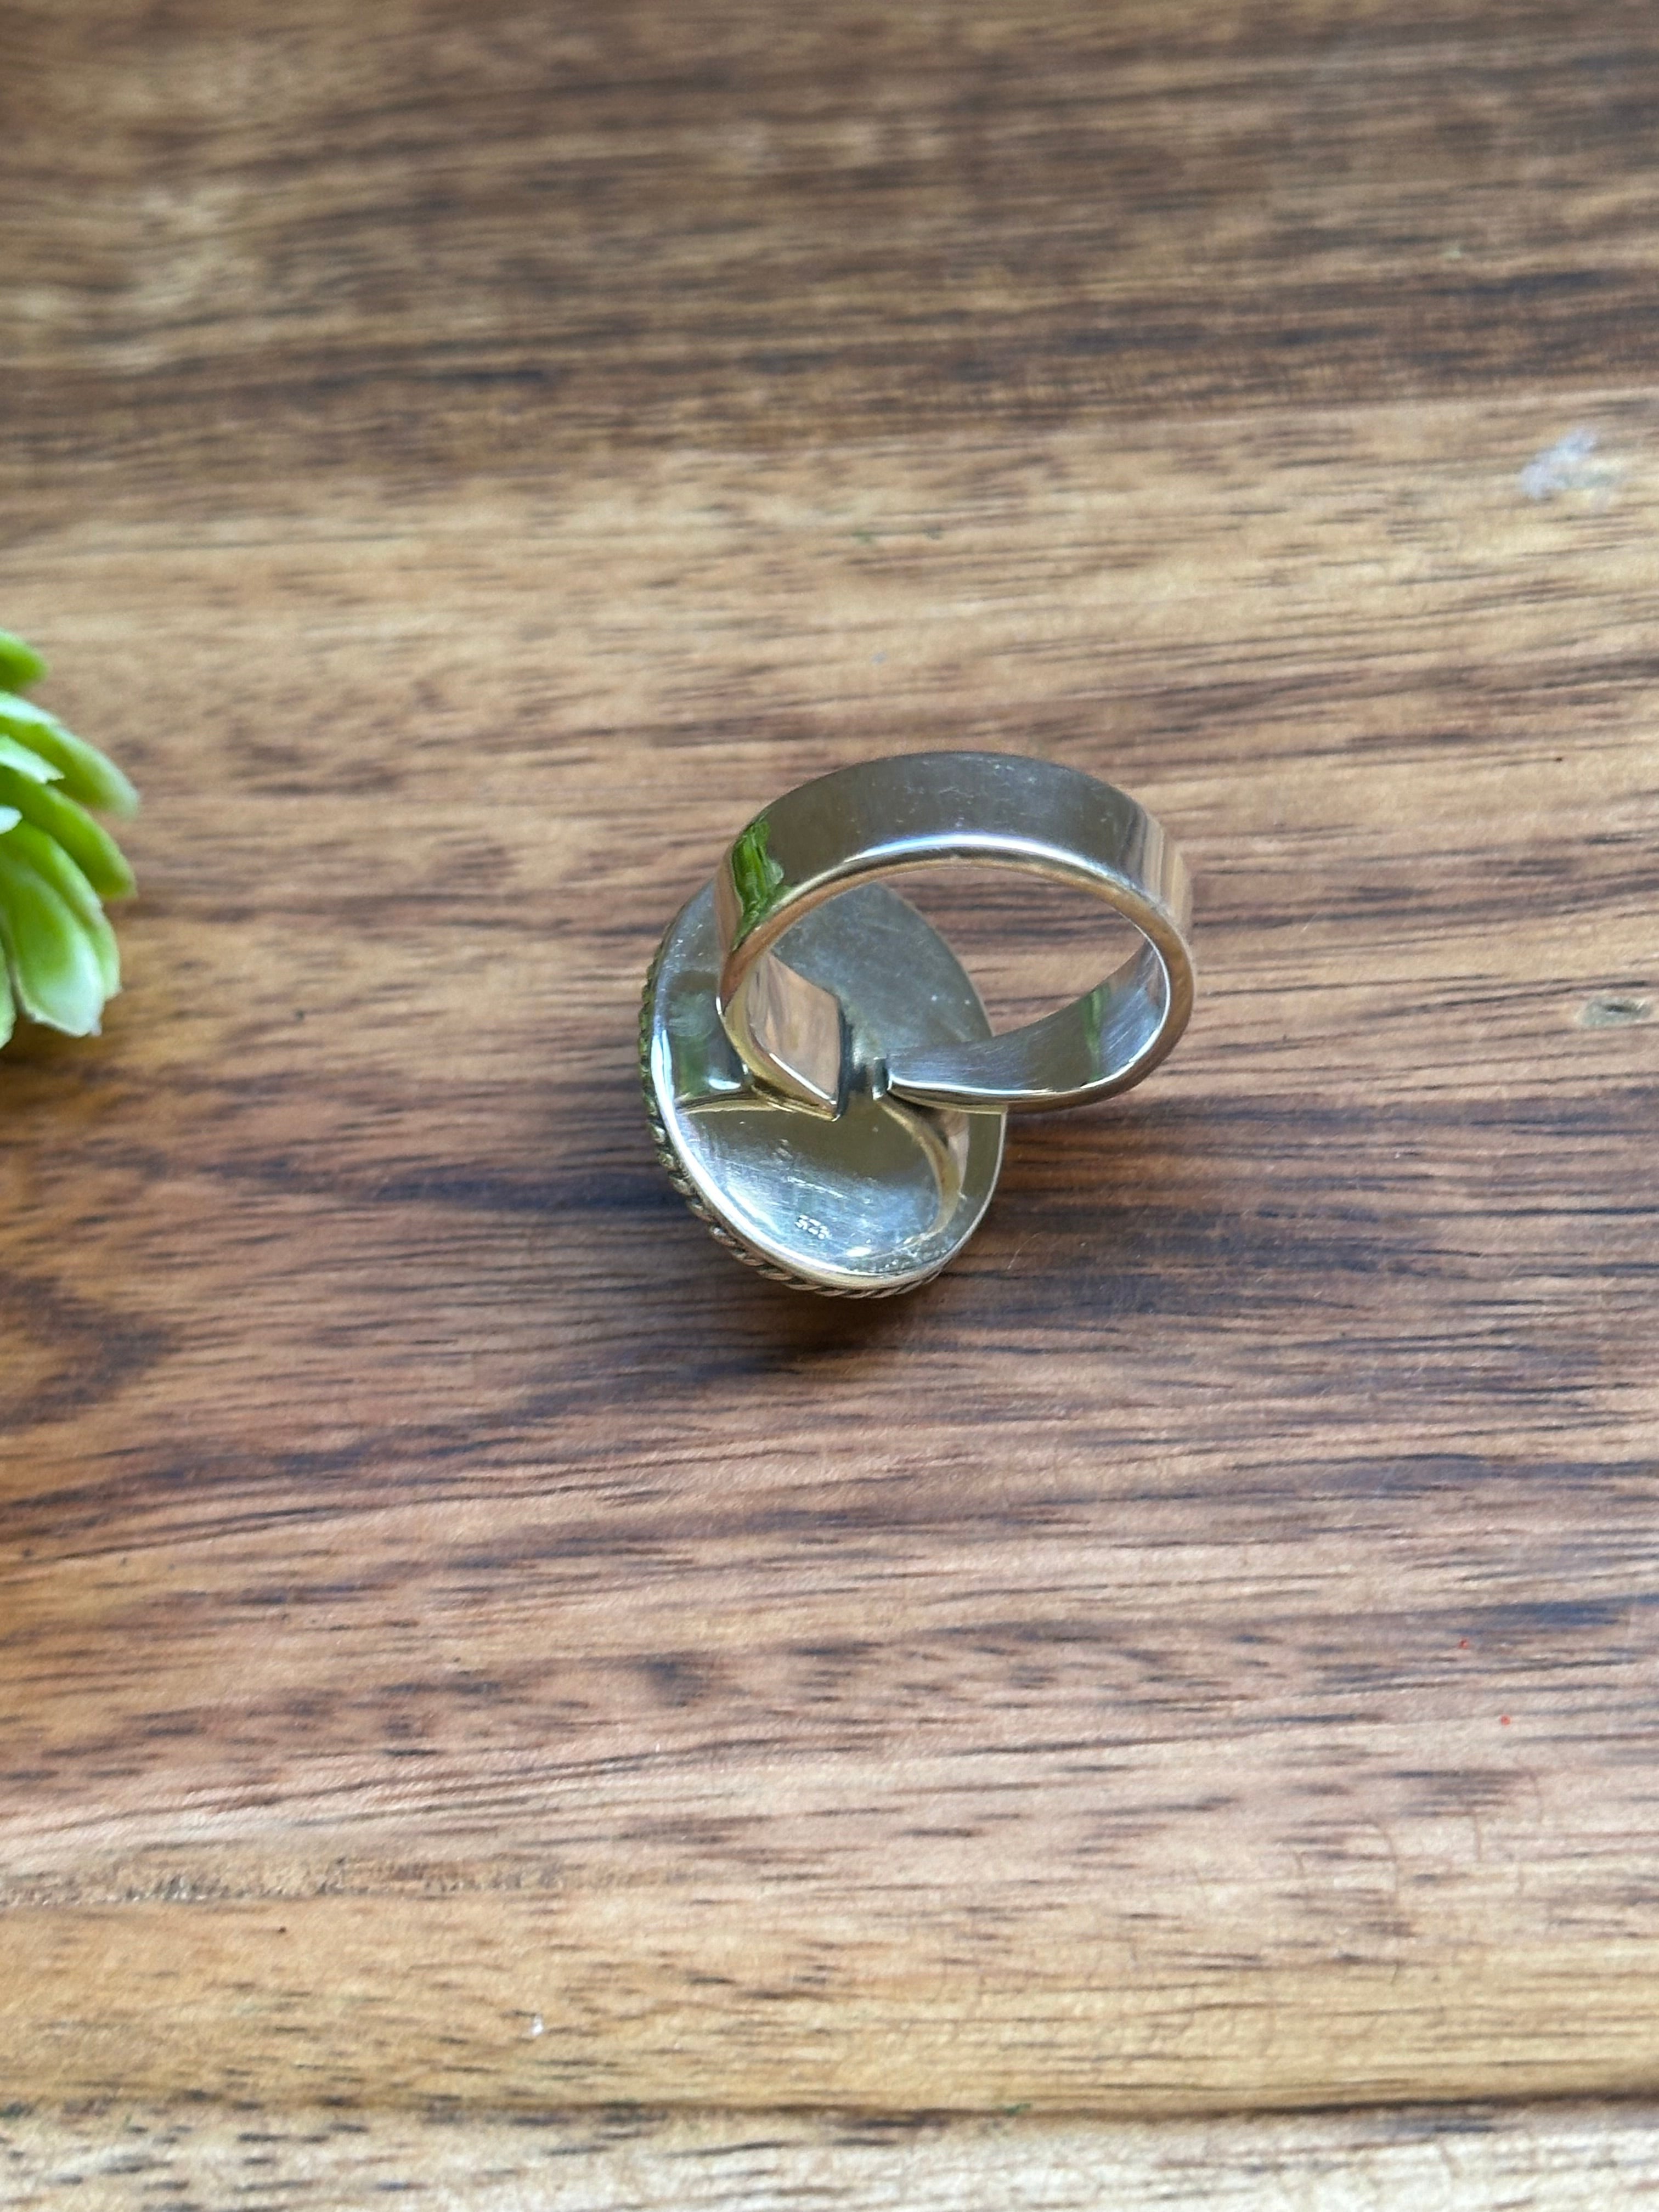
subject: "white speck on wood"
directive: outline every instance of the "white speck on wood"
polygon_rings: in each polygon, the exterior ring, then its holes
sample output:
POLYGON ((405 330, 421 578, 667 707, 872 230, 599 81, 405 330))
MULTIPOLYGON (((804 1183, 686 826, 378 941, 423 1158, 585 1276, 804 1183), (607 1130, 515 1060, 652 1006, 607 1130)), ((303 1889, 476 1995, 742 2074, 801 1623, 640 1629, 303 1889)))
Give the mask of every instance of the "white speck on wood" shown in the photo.
POLYGON ((1586 428, 1571 430, 1551 447, 1537 453, 1520 472, 1519 483, 1525 495, 1536 501, 1547 501, 1566 490, 1593 489, 1606 481, 1606 467, 1589 465, 1599 443, 1596 433, 1586 428))

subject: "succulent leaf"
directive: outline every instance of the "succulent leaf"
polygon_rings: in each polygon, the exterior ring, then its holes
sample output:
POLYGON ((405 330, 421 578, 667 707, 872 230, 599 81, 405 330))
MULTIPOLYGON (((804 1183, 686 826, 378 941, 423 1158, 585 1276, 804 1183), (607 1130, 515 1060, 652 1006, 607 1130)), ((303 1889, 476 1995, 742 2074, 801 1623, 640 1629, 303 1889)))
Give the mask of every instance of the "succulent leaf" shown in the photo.
POLYGON ((97 1033, 105 998, 102 967, 93 940, 64 897, 15 851, 14 831, 0 841, 0 934, 17 1004, 33 1019, 76 1036, 97 1033))
POLYGON ((46 665, 40 656, 22 640, 6 631, 0 630, 0 684, 9 689, 36 682, 46 673, 46 665))
POLYGON ((90 883, 64 849, 30 823, 21 823, 0 840, 0 853, 9 849, 57 892, 73 913, 91 941, 98 957, 105 998, 118 994, 121 987, 118 951, 113 930, 90 883))
POLYGON ((33 781, 44 783, 60 780, 60 771, 48 761, 0 729, 0 765, 10 767, 33 781))
POLYGON ((133 873, 113 839, 85 810, 49 786, 33 782, 0 763, 0 801, 15 808, 21 817, 55 840, 72 859, 100 897, 107 899, 128 896, 135 887, 133 873))
POLYGON ((96 808, 128 819, 137 811, 139 796, 124 773, 96 748, 70 732, 58 718, 32 702, 0 691, 0 731, 50 764, 61 778, 65 795, 83 805, 96 808))
POLYGON ((121 987, 119 952, 101 900, 123 896, 135 888, 132 872, 116 842, 86 809, 94 807, 125 817, 137 811, 137 793, 113 763, 15 690, 45 674, 45 663, 23 641, 0 630, 0 1047, 10 1038, 18 1013, 75 1036, 96 1034, 104 1005, 121 987))

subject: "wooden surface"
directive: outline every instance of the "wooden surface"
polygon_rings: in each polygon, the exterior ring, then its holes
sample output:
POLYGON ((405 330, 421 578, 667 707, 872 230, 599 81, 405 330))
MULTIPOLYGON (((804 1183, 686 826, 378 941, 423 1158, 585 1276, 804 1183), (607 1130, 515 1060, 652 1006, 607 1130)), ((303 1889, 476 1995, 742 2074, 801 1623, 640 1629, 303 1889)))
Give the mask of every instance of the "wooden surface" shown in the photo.
POLYGON ((127 2212, 134 2204, 313 2212, 319 2205, 383 2206, 390 2195, 411 2212, 806 2212, 843 2204, 884 2212, 1589 2212, 1651 2204, 1659 2195, 1659 2114, 1650 2104, 1406 2107, 1364 2112, 1106 2124, 1076 2118, 887 2117, 862 2112, 664 2113, 628 2109, 467 2118, 353 2107, 248 2111, 100 2104, 67 2117, 0 2116, 0 2185, 9 2212, 127 2212))
MULTIPOLYGON (((1077 4, 25 4, 10 11, 3 102, 9 326, 0 613, 56 661, 42 699, 125 760, 143 788, 125 994, 96 1042, 27 1036, 0 1061, 0 2083, 35 2114, 105 2098, 473 2114, 608 2104, 1115 2116, 1659 2089, 1656 1270, 1659 25, 1642 5, 1077 4), (655 1170, 632 1068, 638 983, 664 921, 756 806, 805 776, 871 754, 950 743, 1038 750, 1128 786, 1182 839, 1198 872, 1199 1012, 1176 1058, 1119 1106, 1021 1126, 988 1225, 937 1287, 872 1310, 780 1293, 720 1255, 655 1170)), ((1008 938, 1006 906, 957 902, 961 937, 1005 1011, 1076 975, 1074 917, 1008 938)))

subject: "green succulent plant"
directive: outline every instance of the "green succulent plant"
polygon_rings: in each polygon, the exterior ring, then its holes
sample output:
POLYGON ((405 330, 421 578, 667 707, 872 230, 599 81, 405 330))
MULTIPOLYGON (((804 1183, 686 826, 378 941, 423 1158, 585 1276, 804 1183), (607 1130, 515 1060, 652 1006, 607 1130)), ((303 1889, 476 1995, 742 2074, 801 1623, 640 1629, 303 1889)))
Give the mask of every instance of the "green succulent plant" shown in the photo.
POLYGON ((19 692, 46 673, 45 663, 23 641, 0 630, 0 1046, 10 1037, 18 1013, 73 1036, 96 1034, 105 1003, 120 989, 119 956, 102 902, 126 896, 135 888, 132 872, 119 848, 88 808, 128 817, 137 810, 137 794, 125 775, 101 753, 19 692))

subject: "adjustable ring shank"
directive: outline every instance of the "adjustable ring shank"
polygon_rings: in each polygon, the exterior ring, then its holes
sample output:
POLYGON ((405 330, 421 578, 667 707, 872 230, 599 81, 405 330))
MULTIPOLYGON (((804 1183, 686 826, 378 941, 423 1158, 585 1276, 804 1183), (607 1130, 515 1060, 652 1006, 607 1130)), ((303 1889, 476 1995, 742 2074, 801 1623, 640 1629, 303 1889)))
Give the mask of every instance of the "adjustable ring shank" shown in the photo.
POLYGON ((973 751, 894 757, 840 770, 799 787, 756 817, 726 853, 714 881, 720 960, 717 1005, 728 1036, 751 1073, 775 1093, 818 1115, 838 1115, 860 1087, 922 1104, 975 1111, 1051 1109, 1090 1103, 1138 1084, 1174 1047, 1189 1018, 1194 977, 1187 939, 1191 896, 1183 860, 1157 821, 1128 796, 1078 771, 1039 759, 973 751), (854 885, 918 867, 973 861, 1027 871, 1093 894, 1131 922, 1146 941, 1125 963, 1070 1005, 1021 1029, 978 1043, 886 1050, 862 1029, 859 1011, 796 972, 775 948, 805 913, 854 885))

